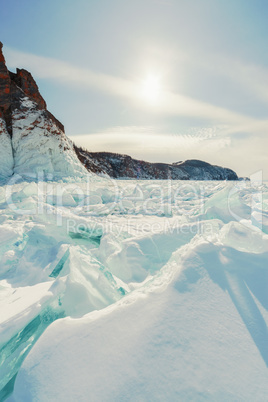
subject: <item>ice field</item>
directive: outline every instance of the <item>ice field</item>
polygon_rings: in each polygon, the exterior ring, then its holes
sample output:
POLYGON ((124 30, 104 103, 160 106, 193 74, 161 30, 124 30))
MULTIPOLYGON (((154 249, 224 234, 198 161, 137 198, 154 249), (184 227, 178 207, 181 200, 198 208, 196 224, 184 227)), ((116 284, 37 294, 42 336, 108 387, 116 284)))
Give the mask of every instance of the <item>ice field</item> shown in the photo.
POLYGON ((0 401, 174 401, 178 400, 209 401, 267 400, 268 388, 268 188, 266 184, 249 181, 224 182, 198 181, 114 181, 91 176, 76 182, 25 181, 15 175, 10 182, 2 182, 0 189, 0 299, 1 306, 0 325, 0 401))

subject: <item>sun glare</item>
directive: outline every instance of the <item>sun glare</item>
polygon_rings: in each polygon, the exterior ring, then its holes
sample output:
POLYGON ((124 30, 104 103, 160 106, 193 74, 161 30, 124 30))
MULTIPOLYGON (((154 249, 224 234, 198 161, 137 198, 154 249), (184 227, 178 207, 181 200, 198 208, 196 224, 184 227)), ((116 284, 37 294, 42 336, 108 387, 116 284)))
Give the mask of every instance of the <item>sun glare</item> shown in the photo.
POLYGON ((147 100, 150 103, 155 103, 159 100, 161 87, 160 86, 160 80, 159 76, 150 74, 147 77, 143 82, 142 87, 142 92, 143 98, 147 100))

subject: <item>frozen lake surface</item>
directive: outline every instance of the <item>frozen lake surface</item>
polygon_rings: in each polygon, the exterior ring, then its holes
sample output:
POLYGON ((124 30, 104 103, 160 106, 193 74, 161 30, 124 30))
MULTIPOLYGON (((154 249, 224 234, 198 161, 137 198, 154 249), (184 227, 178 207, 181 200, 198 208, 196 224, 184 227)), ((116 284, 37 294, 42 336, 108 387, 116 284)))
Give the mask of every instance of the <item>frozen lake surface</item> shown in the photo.
POLYGON ((12 183, 2 183, 0 190, 0 299, 1 306, 0 325, 0 400, 19 401, 141 401, 209 400, 214 401, 267 400, 268 348, 268 189, 265 184, 246 181, 229 182, 175 181, 119 181, 90 177, 88 182, 71 183, 22 181, 15 178, 12 183))

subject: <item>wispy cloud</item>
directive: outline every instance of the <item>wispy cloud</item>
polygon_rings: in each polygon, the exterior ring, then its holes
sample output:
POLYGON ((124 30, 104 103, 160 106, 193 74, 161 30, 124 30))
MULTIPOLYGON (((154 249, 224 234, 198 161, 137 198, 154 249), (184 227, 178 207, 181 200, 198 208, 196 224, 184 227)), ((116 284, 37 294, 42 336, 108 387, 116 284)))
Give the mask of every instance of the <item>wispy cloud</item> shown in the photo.
POLYGON ((180 49, 182 54, 181 59, 183 61, 188 65, 194 66, 197 68, 201 67, 214 74, 217 74, 219 79, 222 77, 226 77, 231 80, 235 85, 240 84, 244 92, 248 92, 251 96, 253 95, 261 101, 268 102, 268 68, 250 61, 237 58, 234 56, 231 57, 227 54, 204 51, 200 52, 196 51, 196 49, 192 50, 187 49, 187 52, 180 49))
POLYGON ((54 79, 66 85, 73 86, 83 89, 88 88, 96 88, 101 91, 111 94, 116 97, 125 98, 132 102, 136 108, 140 108, 144 111, 147 108, 150 112, 165 115, 174 115, 194 117, 224 124, 232 124, 234 130, 260 130, 267 129, 267 122, 248 117, 230 110, 197 100, 180 94, 169 92, 162 92, 160 101, 152 107, 152 105, 147 104, 141 95, 140 83, 106 74, 104 74, 87 69, 81 68, 59 60, 54 59, 17 51, 6 47, 5 52, 8 65, 13 68, 19 65, 20 66, 30 70, 36 78, 54 79))
POLYGON ((211 67, 219 74, 224 75, 230 78, 233 82, 242 84, 243 88, 247 91, 253 94, 261 100, 268 102, 268 69, 253 63, 247 63, 244 61, 226 56, 227 55, 215 55, 211 56, 207 55, 203 60, 206 64, 207 68, 211 69, 211 67))
POLYGON ((54 79, 65 84, 82 88, 96 88, 102 91, 114 94, 116 96, 129 97, 133 97, 133 93, 135 89, 134 85, 131 81, 105 74, 95 72, 89 69, 84 69, 56 59, 34 55, 33 54, 21 52, 10 48, 5 48, 6 59, 9 67, 14 68, 21 66, 21 68, 29 69, 36 78, 49 79, 54 79))
MULTIPOLYGON (((82 90, 94 88, 113 96, 126 99, 136 108, 169 116, 173 115, 195 117, 206 120, 206 124, 213 124, 213 129, 204 129, 184 134, 160 132, 153 127, 117 127, 98 133, 73 137, 74 141, 93 151, 99 151, 103 150, 130 154, 134 157, 146 159, 150 161, 165 161, 169 162, 192 158, 202 159, 214 163, 229 166, 242 175, 249 174, 261 167, 267 170, 268 120, 260 120, 239 114, 234 111, 223 108, 172 92, 162 92, 160 101, 153 106, 148 104, 141 98, 139 83, 137 82, 85 69, 54 59, 19 52, 6 47, 5 52, 8 65, 12 68, 19 66, 30 70, 36 78, 43 78, 55 80, 82 90)), ((218 70, 221 74, 229 74, 234 81, 238 75, 247 88, 265 99, 266 95, 262 92, 261 84, 262 80, 265 88, 266 83, 265 79, 266 75, 265 70, 252 84, 252 75, 258 75, 257 70, 237 63, 230 74, 219 62, 218 70)))

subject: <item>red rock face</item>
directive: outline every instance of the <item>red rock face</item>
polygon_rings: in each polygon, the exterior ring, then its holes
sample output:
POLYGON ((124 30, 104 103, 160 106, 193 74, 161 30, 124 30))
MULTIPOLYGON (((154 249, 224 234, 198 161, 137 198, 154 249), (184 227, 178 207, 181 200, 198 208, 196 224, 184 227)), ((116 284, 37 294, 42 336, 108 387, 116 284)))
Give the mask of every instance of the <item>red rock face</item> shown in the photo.
POLYGON ((30 72, 29 72, 24 69, 17 69, 15 73, 8 71, 2 51, 3 44, 0 41, 0 117, 4 119, 9 133, 12 137, 12 113, 16 110, 22 110, 22 99, 26 97, 35 102, 35 108, 41 110, 46 118, 53 121, 60 130, 64 132, 64 127, 47 109, 46 103, 40 93, 36 83, 30 72))
POLYGON ((2 109, 2 113, 7 110, 10 106, 11 105, 10 88, 11 80, 6 66, 4 57, 2 51, 3 44, 0 41, 0 109, 2 109))
POLYGON ((46 109, 46 103, 40 93, 37 85, 31 74, 27 71, 23 69, 17 69, 17 75, 16 73, 17 78, 16 82, 18 85, 26 95, 37 103, 40 109, 46 109))

